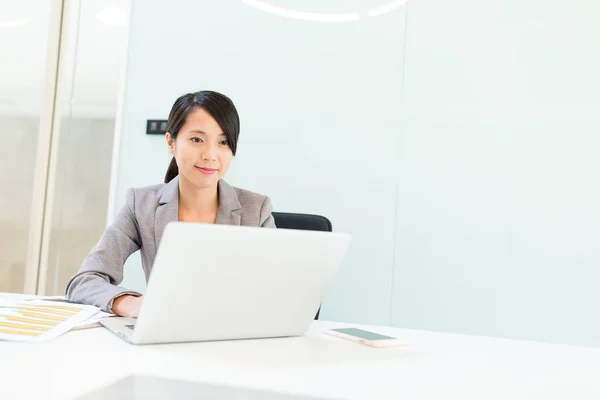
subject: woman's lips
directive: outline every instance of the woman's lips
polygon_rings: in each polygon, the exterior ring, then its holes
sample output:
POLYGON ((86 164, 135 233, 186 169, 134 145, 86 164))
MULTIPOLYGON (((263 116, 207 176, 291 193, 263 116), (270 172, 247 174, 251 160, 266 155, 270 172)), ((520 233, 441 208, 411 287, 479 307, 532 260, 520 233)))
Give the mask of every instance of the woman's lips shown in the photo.
POLYGON ((211 175, 215 174, 218 170, 217 169, 201 167, 195 167, 197 170, 206 175, 211 175))

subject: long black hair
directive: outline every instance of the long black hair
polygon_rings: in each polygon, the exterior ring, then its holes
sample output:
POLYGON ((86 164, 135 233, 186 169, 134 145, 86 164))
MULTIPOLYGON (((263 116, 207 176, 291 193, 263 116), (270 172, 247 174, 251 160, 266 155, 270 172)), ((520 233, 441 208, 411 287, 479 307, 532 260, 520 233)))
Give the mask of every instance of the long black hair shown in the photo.
MULTIPOLYGON (((197 108, 202 108, 208 112, 218 123, 226 137, 234 157, 236 153, 240 127, 239 115, 231 99, 220 93, 213 91, 201 91, 194 93, 190 93, 180 96, 173 105, 168 118, 167 129, 174 141, 179 131, 186 121, 189 114, 197 108)), ((175 159, 173 156, 164 179, 165 184, 169 182, 179 174, 178 167, 175 159)))

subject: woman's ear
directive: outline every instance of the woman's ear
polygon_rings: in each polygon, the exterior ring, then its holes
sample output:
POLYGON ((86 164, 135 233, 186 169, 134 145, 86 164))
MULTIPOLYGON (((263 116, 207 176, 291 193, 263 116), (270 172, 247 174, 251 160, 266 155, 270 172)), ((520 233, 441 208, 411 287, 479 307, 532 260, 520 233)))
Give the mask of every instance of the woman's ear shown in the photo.
POLYGON ((175 141, 172 136, 170 132, 167 132, 165 136, 166 141, 169 149, 170 154, 173 156, 175 156, 175 151, 174 147, 175 145, 175 141))

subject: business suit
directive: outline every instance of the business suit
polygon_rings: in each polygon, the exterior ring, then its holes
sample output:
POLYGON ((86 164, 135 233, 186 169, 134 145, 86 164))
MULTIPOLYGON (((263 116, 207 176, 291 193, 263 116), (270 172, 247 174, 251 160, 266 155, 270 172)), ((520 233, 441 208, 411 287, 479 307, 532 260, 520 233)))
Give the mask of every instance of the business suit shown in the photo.
MULTIPOLYGON (((109 312, 114 298, 127 293, 138 294, 118 286, 123 280, 123 266, 128 257, 137 250, 141 251, 142 266, 147 281, 150 275, 159 243, 166 225, 170 222, 178 220, 179 192, 179 178, 177 177, 168 183, 128 190, 125 204, 118 214, 113 224, 105 231, 100 240, 85 259, 77 274, 67 284, 66 293, 69 300, 81 303, 95 305, 109 312)), ((265 196, 230 186, 221 179, 218 184, 219 206, 216 220, 216 224, 275 227, 270 199, 265 196)))

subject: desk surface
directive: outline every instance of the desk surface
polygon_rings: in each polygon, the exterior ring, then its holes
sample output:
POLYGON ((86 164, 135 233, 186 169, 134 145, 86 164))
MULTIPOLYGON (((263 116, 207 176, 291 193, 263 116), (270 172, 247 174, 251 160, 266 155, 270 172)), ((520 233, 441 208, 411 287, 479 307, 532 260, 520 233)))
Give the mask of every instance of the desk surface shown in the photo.
POLYGON ((406 348, 375 349, 327 336, 322 333, 326 328, 349 325, 316 321, 305 337, 262 340, 143 346, 137 347, 129 344, 102 328, 71 332, 46 344, 25 344, 0 341, 0 399, 73 399, 133 374, 137 374, 218 384, 238 385, 250 388, 276 390, 314 396, 355 399, 579 399, 600 399, 600 350, 568 346, 379 327, 365 327, 409 342, 406 348))

